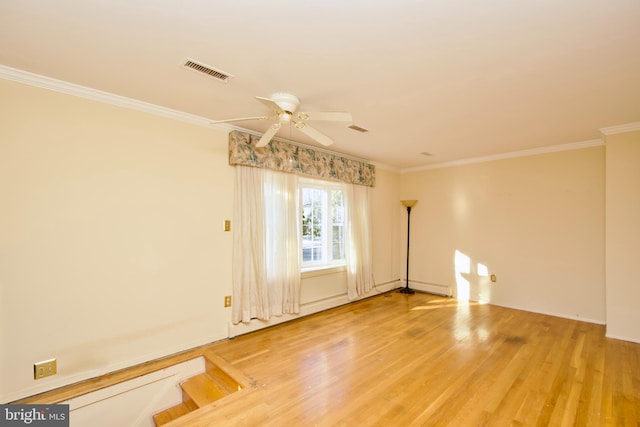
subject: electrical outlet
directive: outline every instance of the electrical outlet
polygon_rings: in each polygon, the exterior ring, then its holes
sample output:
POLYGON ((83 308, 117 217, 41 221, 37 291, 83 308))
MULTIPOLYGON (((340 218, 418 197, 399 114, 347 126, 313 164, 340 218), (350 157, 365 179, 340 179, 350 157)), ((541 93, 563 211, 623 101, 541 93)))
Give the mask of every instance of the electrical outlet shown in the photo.
POLYGON ((50 359, 45 361, 34 363, 34 379, 37 380, 46 377, 54 375, 57 373, 57 364, 56 359, 50 359))
POLYGON ((227 232, 231 230, 231 221, 229 220, 225 220, 224 223, 224 231, 227 232))
POLYGON ((497 280, 497 278, 495 274, 491 274, 490 278, 491 282, 496 282, 497 280))
POLYGON ((231 296, 225 296, 224 301, 224 307, 230 307, 231 305, 231 296))

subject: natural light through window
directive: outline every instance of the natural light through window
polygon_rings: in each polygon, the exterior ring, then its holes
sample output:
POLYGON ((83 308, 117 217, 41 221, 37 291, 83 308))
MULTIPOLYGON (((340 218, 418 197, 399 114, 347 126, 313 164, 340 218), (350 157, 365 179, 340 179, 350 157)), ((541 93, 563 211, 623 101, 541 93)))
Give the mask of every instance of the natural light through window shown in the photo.
POLYGON ((343 265, 345 261, 344 228, 344 205, 342 191, 339 184, 310 180, 301 180, 302 217, 302 265, 303 269, 327 267, 339 265, 343 265))
POLYGON ((468 301, 470 296, 470 281, 462 275, 471 273, 471 261, 470 257, 456 249, 454 259, 455 272, 457 292, 457 299, 461 301, 468 301))
POLYGON ((478 276, 485 277, 489 276, 488 269, 486 265, 479 263, 477 265, 477 272, 478 276))

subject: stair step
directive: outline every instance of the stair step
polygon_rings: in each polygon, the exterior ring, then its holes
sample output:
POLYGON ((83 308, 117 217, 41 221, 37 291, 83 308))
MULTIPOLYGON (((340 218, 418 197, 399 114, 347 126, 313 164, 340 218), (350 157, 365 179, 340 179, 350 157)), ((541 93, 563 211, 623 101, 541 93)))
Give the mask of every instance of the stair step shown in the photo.
MULTIPOLYGON (((184 392, 198 407, 202 407, 219 399, 229 394, 215 381, 207 373, 203 373, 190 378, 181 384, 181 386, 184 392)), ((186 402, 189 399, 185 399, 186 402)))
POLYGON ((198 408, 195 405, 187 403, 181 403, 158 413, 153 416, 154 424, 155 422, 156 427, 159 427, 184 415, 198 408))
POLYGON ((181 383, 183 403, 173 406, 152 416, 157 427, 161 426, 220 399, 252 385, 251 379, 245 377, 243 373, 223 359, 212 352, 207 352, 205 356, 206 364, 206 372, 189 378, 181 383))
POLYGON ((220 388, 227 394, 231 394, 243 388, 239 383, 226 372, 218 366, 214 365, 211 361, 207 359, 206 364, 206 371, 210 378, 215 381, 220 388))

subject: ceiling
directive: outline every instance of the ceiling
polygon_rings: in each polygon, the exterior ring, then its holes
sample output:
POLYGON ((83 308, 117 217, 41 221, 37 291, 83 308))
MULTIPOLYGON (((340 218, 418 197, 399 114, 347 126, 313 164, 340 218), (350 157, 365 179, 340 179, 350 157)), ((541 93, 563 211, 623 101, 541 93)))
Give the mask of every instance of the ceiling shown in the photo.
MULTIPOLYGON (((330 149, 402 170, 446 162, 597 139, 601 128, 640 122, 640 0, 541 0, 537 1, 489 0, 482 2, 467 0, 290 1, 134 0, 0 1, 0 64, 214 120, 263 115, 269 112, 254 96, 268 97, 275 92, 288 92, 299 96, 304 111, 351 111, 355 124, 370 131, 361 134, 341 124, 318 122, 316 127, 337 141, 330 149), (180 67, 183 59, 188 57, 234 75, 226 84, 180 67)), ((286 126, 279 131, 278 137, 315 145, 296 130, 286 126)), ((237 126, 260 132, 267 130, 267 122, 236 122, 237 126)))

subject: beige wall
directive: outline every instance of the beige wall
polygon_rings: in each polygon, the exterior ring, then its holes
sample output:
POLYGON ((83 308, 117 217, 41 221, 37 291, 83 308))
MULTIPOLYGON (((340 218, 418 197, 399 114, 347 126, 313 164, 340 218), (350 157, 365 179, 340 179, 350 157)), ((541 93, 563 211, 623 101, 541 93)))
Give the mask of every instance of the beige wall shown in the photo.
POLYGON ((395 287, 400 276, 399 272, 402 264, 401 259, 401 253, 397 250, 401 235, 400 218, 400 174, 378 167, 376 171, 376 186, 372 189, 371 198, 373 233, 373 273, 376 284, 385 284, 394 282, 395 287))
POLYGON ((640 218, 640 131, 608 136, 606 140, 606 271, 607 288, 606 295, 607 317, 607 336, 631 341, 640 342, 640 310, 637 305, 640 300, 640 283, 637 272, 639 263, 640 218))
MULTIPOLYGON (((5 402, 229 336, 229 310, 222 308, 223 296, 231 294, 231 233, 222 232, 223 220, 232 218, 233 174, 227 163, 227 133, 7 81, 0 80, 0 275, 0 402, 5 402), (32 377, 33 362, 57 357, 59 374, 36 382, 32 377)), ((416 198, 419 202, 412 212, 411 277, 414 286, 438 285, 459 295, 468 283, 469 298, 528 310, 599 322, 605 322, 605 147, 590 148, 403 174, 378 167, 376 184, 371 193, 375 282, 392 286, 405 274, 406 212, 398 200, 416 198), (499 279, 493 284, 477 270, 479 262, 499 279)), ((608 334, 637 340, 639 319, 632 305, 638 298, 638 287, 630 280, 634 245, 638 240, 638 176, 634 166, 640 156, 636 134, 607 139, 607 243, 607 310, 608 334)), ((347 292, 343 272, 305 276, 302 283, 303 304, 327 308, 347 292)))
POLYGON ((401 179, 401 198, 420 200, 411 213, 411 253, 410 278, 418 288, 425 283, 440 285, 459 297, 468 293, 470 300, 482 300, 501 305, 533 311, 599 322, 605 322, 604 228, 604 146, 531 156, 404 174, 401 179), (488 274, 496 274, 498 282, 492 283, 477 264, 486 266, 488 274))
MULTIPOLYGON (((223 233, 223 221, 233 217, 233 172, 227 161, 228 133, 0 79, 0 286, 0 402, 5 402, 227 337, 229 333, 230 310, 222 307, 224 295, 231 295, 231 233, 223 233), (34 382, 32 363, 54 357, 58 360, 58 375, 34 382)), ((399 173, 379 170, 377 187, 372 191, 375 271, 378 284, 397 278, 397 214, 388 200, 398 201, 399 173)), ((303 302, 308 304, 347 293, 342 273, 304 278, 302 285, 303 302)))
POLYGON ((230 294, 231 234, 223 232, 223 220, 232 217, 232 170, 227 164, 227 133, 221 132, 58 93, 0 80, 0 145, 0 208, 1 356, 0 402, 227 337, 228 310, 222 307, 224 294, 230 294), (33 381, 32 363, 54 357, 58 360, 58 376, 33 381))

